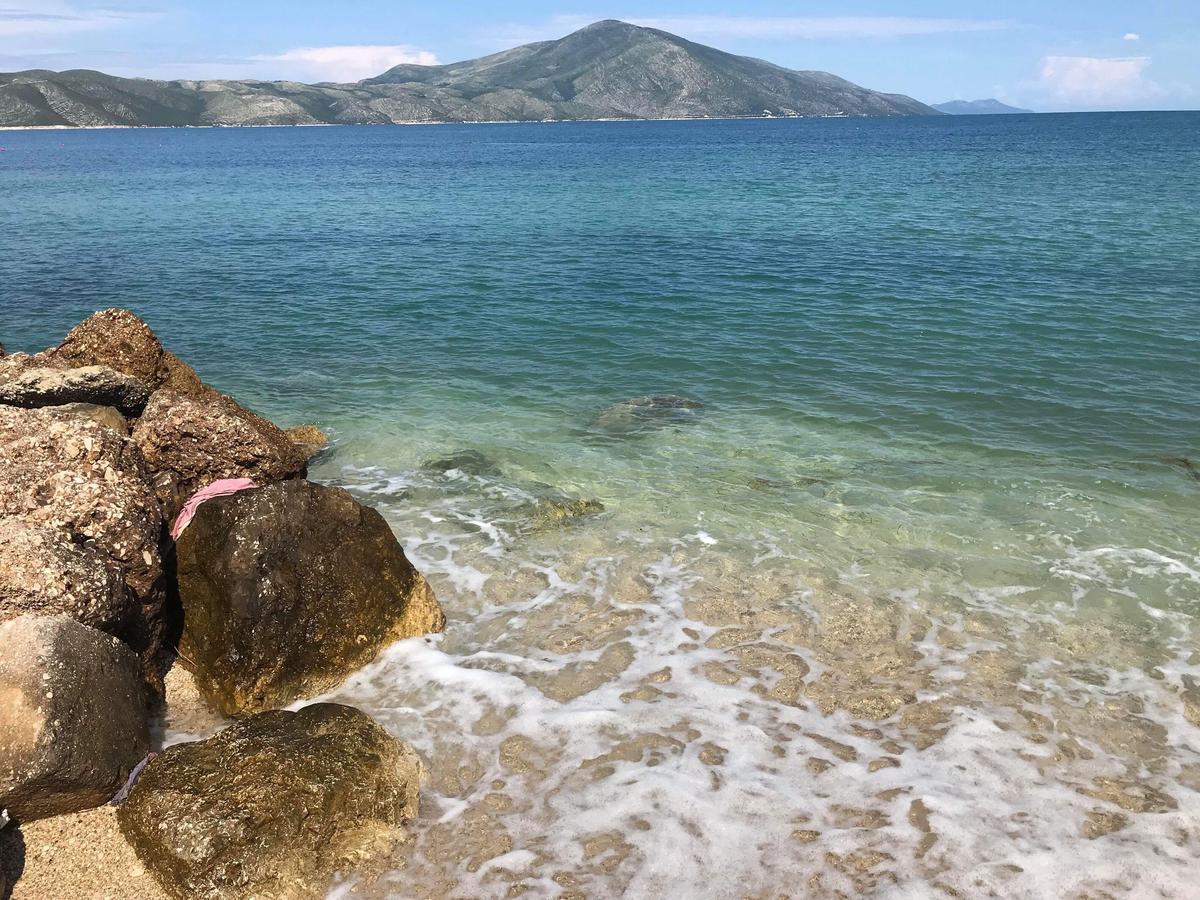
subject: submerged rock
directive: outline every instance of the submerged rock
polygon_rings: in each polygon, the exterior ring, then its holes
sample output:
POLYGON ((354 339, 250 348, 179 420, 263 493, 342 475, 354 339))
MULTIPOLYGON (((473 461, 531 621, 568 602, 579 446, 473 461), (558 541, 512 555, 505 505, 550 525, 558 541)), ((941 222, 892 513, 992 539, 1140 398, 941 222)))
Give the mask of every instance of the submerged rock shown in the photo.
POLYGON ((605 506, 600 500, 591 499, 544 498, 534 504, 530 513, 530 529, 538 531, 567 526, 605 511, 605 506))
POLYGON ((674 424, 691 421, 704 405, 698 401, 675 395, 653 395, 633 398, 613 404, 600 412, 591 423, 593 428, 616 435, 631 435, 674 424))
POLYGON ((149 741, 145 702, 137 658, 121 641, 64 617, 23 616, 0 625, 0 808, 7 808, 16 820, 25 821, 91 808, 107 801, 122 787, 134 766, 148 753, 149 741))
POLYGON ((500 468, 497 462, 482 452, 471 449, 466 449, 441 457, 435 458, 425 461, 422 465, 422 469, 427 472, 441 474, 456 470, 468 475, 479 476, 494 476, 500 474, 500 468))
POLYGON ((73 369, 58 369, 47 367, 26 368, 0 377, 0 404, 29 408, 53 407, 71 403, 83 403, 116 408, 123 416, 139 416, 150 398, 150 390, 144 383, 129 375, 101 366, 87 366, 73 369))
POLYGON ((208 388, 198 394, 185 394, 165 388, 155 392, 133 432, 132 439, 140 449, 155 480, 155 488, 169 518, 173 519, 186 499, 197 490, 216 480, 247 477, 262 485, 294 477, 305 471, 307 456, 273 423, 246 410, 231 398, 208 388))
MULTIPOLYGON (((104 555, 114 565, 137 602, 130 619, 121 628, 121 635, 141 657, 152 684, 162 635, 163 574, 160 545, 163 532, 161 510, 148 481, 141 454, 126 437, 88 420, 64 419, 47 410, 28 410, 0 406, 0 517, 7 517, 34 528, 56 529, 70 543, 83 545, 104 555)), ((62 558, 47 561, 52 576, 56 567, 62 575, 79 569, 62 558)))
POLYGON ((414 749, 394 738, 360 710, 323 702, 295 712, 270 711, 245 719, 204 741, 174 745, 155 758, 145 769, 117 814, 121 830, 158 883, 172 896, 180 898, 324 898, 334 874, 390 850, 405 838, 402 825, 416 816, 422 765, 414 749))
POLYGON ((361 506, 345 490, 293 480, 205 502, 177 544, 178 585, 185 621, 180 650, 194 665, 197 685, 211 703, 226 716, 278 707, 326 691, 371 660, 381 648, 396 640, 442 630, 446 621, 428 583, 406 558, 393 533, 377 511, 361 506))

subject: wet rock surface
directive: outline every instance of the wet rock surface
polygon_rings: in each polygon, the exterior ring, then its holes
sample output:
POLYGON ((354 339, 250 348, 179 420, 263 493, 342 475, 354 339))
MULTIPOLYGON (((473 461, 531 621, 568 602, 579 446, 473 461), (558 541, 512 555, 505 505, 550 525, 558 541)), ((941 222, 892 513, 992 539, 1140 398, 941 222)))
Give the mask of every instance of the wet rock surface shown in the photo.
POLYGON ((58 369, 47 367, 24 368, 6 376, 0 371, 0 404, 29 408, 59 406, 70 403, 82 403, 112 407, 125 416, 139 416, 150 398, 150 389, 141 381, 127 374, 102 366, 86 366, 72 369, 58 369))
POLYGON ((495 460, 480 451, 468 449, 427 460, 422 464, 422 470, 430 473, 443 474, 454 471, 473 476, 492 476, 500 474, 501 468, 495 460))
POLYGON ((686 423, 694 420, 705 404, 692 399, 676 395, 649 395, 628 399, 611 405, 600 412, 592 421, 593 429, 613 435, 634 435, 676 424, 686 423))
POLYGON ((201 487, 219 479, 249 477, 261 485, 293 477, 305 472, 307 455, 276 425, 242 407, 231 398, 209 389, 189 395, 165 387, 155 392, 133 432, 133 441, 140 449, 155 480, 156 490, 169 518, 173 518, 187 498, 201 487))
POLYGON ((327 434, 315 425, 301 425, 290 427, 284 430, 285 435, 296 446, 306 459, 310 461, 330 448, 331 440, 327 434))
POLYGON ((181 651, 192 662, 199 688, 216 708, 229 716, 280 706, 331 688, 373 658, 381 648, 396 640, 442 630, 445 619, 427 582, 409 562, 385 520, 375 511, 360 505, 344 490, 293 480, 209 501, 203 504, 177 544, 178 585, 185 620, 181 651))
POLYGON ((179 898, 324 897, 335 872, 385 852, 404 839, 403 824, 416 815, 421 768, 418 755, 358 710, 336 704, 316 704, 296 712, 270 711, 242 720, 208 740, 172 746, 149 764, 117 814, 121 829, 153 876, 170 895, 179 898))
POLYGON ((121 641, 64 617, 23 616, 0 625, 0 736, 0 806, 22 822, 93 807, 106 802, 123 786, 131 770, 149 751, 146 705, 137 658, 121 641))

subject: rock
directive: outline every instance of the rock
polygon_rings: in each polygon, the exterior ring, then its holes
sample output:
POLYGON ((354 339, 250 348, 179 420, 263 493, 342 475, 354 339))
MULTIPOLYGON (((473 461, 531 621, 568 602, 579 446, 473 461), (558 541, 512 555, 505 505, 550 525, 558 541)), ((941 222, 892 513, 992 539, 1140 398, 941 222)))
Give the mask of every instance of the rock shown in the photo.
POLYGON ((86 403, 71 403, 58 406, 42 408, 57 418, 65 420, 80 420, 91 421, 113 430, 122 435, 127 435, 129 430, 126 418, 116 408, 86 403))
POLYGON ((208 740, 171 746, 145 768, 118 814, 119 826, 141 860, 166 892, 176 898, 324 898, 335 873, 389 851, 406 838, 402 826, 416 815, 422 765, 414 749, 394 738, 361 711, 337 704, 321 703, 294 712, 271 710, 238 722, 208 740))
MULTIPOLYGON (((115 566, 138 604, 133 617, 121 634, 143 659, 147 675, 153 681, 161 646, 163 590, 163 572, 160 552, 163 524, 159 505, 152 491, 140 452, 126 437, 90 421, 63 419, 46 410, 28 410, 0 406, 0 518, 12 517, 32 527, 45 527, 61 531, 69 542, 84 545, 106 556, 115 566)), ((64 562, 49 564, 62 566, 62 572, 77 570, 64 562)))
POLYGON ((121 638, 136 616, 137 602, 127 591, 119 570, 110 558, 93 545, 75 543, 68 532, 48 525, 29 523, 17 518, 0 518, 0 623, 26 614, 45 615, 64 615, 76 621, 121 638))
POLYGON ((193 394, 203 393, 207 388, 192 367, 185 363, 169 351, 164 351, 158 370, 158 382, 156 387, 168 388, 182 393, 193 394))
POLYGON ((300 425, 285 429, 284 433, 291 442, 297 447, 307 460, 311 460, 331 445, 331 441, 328 435, 315 425, 300 425))
POLYGON ((543 498, 534 505, 530 517, 530 529, 535 530, 547 530, 576 523, 585 518, 605 512, 605 505, 597 499, 543 498))
POLYGON ((455 452, 446 456, 428 460, 422 464, 422 469, 427 472, 441 474, 456 470, 464 474, 476 476, 494 476, 500 474, 500 467, 494 460, 477 450, 468 449, 455 452))
POLYGON ((116 408, 122 415, 135 417, 141 414, 150 396, 150 390, 144 383, 129 375, 101 366, 88 366, 72 369, 58 369, 46 367, 25 368, 8 376, 0 375, 0 404, 29 408, 51 407, 71 403, 85 403, 116 408))
POLYGON ((137 658, 121 641, 64 617, 23 616, 0 625, 0 699, 0 808, 6 808, 20 822, 91 808, 107 801, 122 787, 133 768, 150 750, 146 707, 137 658))
POLYGON ((428 583, 408 560, 384 519, 374 510, 362 506, 342 489, 293 480, 204 502, 177 543, 178 586, 185 620, 181 651, 193 664, 198 687, 215 708, 229 716, 282 706, 330 689, 372 659, 382 647, 394 641, 443 629, 445 619, 428 583))
POLYGON ((70 368, 86 366, 106 366, 132 376, 152 388, 158 387, 162 381, 159 372, 163 362, 164 350, 158 338, 145 322, 128 310, 108 309, 96 313, 72 329, 61 345, 45 354, 51 364, 61 368, 70 368))
POLYGON ((173 520, 184 500, 201 487, 219 479, 248 477, 263 485, 304 473, 307 461, 305 454, 274 424, 244 409, 232 399, 211 389, 191 395, 164 388, 154 393, 133 433, 133 440, 140 449, 155 480, 155 486, 169 518, 173 520))
POLYGON ((601 411, 592 422, 592 428, 618 435, 631 435, 677 423, 687 422, 694 418, 696 411, 703 408, 703 403, 676 395, 653 395, 633 398, 614 404, 601 411))

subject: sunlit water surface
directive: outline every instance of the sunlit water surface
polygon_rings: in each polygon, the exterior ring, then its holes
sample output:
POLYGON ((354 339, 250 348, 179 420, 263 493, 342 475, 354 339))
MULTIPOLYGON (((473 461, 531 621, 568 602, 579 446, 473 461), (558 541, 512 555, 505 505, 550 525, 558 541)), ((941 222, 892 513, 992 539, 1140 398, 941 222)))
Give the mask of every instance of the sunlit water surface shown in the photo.
POLYGON ((330 697, 360 706, 421 751, 430 771, 412 841, 383 872, 339 887, 365 897, 1194 896, 1200 848, 1200 385, 1199 114, 876 120, 0 134, 0 337, 11 350, 47 346, 94 308, 131 306, 210 381, 284 424, 318 422, 337 442, 312 473, 381 509, 435 588, 450 619, 443 637, 398 643, 330 697), (606 406, 649 393, 680 395, 704 404, 642 417, 606 406), (428 464, 467 450, 462 466, 428 464))

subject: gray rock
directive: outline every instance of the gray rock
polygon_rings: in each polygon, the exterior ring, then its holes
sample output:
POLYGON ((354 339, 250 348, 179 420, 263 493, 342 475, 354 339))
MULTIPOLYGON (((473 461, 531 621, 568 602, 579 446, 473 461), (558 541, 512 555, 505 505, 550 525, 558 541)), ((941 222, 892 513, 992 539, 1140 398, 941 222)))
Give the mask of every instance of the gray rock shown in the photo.
POLYGON ((452 453, 446 456, 429 459, 422 464, 422 470, 430 473, 443 474, 453 471, 459 471, 467 475, 482 476, 494 476, 500 474, 500 468, 497 462, 482 452, 470 448, 452 453))
POLYGON ((132 769, 150 750, 146 708, 137 657, 119 640, 64 617, 23 616, 0 625, 0 698, 0 808, 7 808, 18 822, 87 809, 105 803, 122 787, 132 769))
POLYGON ((282 430, 269 421, 243 408, 231 398, 208 388, 196 394, 186 394, 164 387, 153 394, 133 432, 132 439, 142 453, 168 517, 172 519, 189 496, 201 487, 220 479, 249 477, 261 485, 298 476, 306 470, 307 454, 294 444, 282 430))
POLYGON ((35 528, 49 528, 62 532, 71 543, 85 545, 108 557, 137 601, 136 615, 122 634, 143 660, 148 678, 153 684, 161 650, 164 589, 160 542, 164 531, 161 510, 151 488, 141 454, 128 438, 88 420, 61 419, 48 410, 29 410, 0 406, 0 518, 12 518, 35 528))
POLYGON ((282 706, 329 690, 372 659, 382 647, 396 640, 442 630, 446 621, 428 583, 410 563, 385 520, 374 510, 362 506, 344 490, 293 480, 205 502, 177 543, 178 586, 185 619, 180 651, 193 663, 197 686, 216 709, 229 716, 282 706))
POLYGON ((118 568, 111 559, 94 545, 74 542, 64 529, 11 517, 0 519, 0 623, 26 614, 63 616, 118 637, 125 637, 137 616, 137 601, 127 590, 118 568))
POLYGON ((128 421, 118 410, 112 407, 86 403, 69 403, 61 406, 43 407, 45 411, 57 418, 65 420, 89 421, 111 429, 121 435, 128 435, 129 431, 128 421))
POLYGON ((101 366, 86 366, 72 369, 58 369, 46 367, 29 367, 6 376, 0 373, 0 404, 29 408, 51 407, 66 404, 81 403, 113 407, 125 416, 135 417, 141 414, 150 396, 150 388, 132 376, 101 366))
POLYGON ((150 762, 117 813, 121 830, 158 883, 173 897, 202 900, 233 898, 324 898, 334 874, 389 851, 406 838, 402 826, 416 815, 422 766, 414 749, 392 737, 365 714, 349 707, 323 702, 295 712, 270 711, 242 720, 207 740, 172 746, 150 762))

